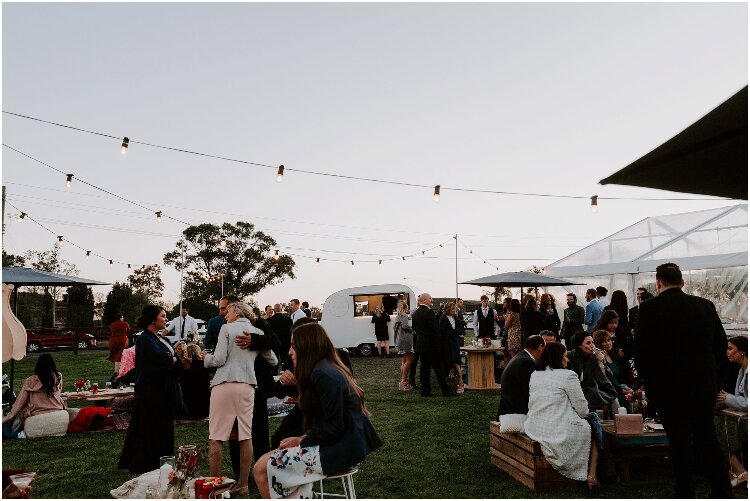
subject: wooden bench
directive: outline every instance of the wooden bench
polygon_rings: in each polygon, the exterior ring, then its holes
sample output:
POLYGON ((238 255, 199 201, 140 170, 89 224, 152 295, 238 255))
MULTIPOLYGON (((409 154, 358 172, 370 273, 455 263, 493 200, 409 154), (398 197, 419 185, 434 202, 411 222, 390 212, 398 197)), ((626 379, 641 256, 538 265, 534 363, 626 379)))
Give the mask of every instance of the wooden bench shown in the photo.
POLYGON ((492 464, 503 470, 531 490, 538 491, 575 486, 576 482, 563 476, 552 467, 543 455, 539 443, 535 442, 523 433, 500 433, 499 422, 493 420, 490 424, 490 457, 492 464))

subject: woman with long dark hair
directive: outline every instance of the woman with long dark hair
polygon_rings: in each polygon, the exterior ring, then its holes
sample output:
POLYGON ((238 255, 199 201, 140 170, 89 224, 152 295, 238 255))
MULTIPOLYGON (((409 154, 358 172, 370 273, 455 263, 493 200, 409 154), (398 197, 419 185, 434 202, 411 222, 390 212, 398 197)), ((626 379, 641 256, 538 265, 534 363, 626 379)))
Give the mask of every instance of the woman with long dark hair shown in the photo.
POLYGON ((568 352, 568 368, 578 375, 581 387, 589 406, 593 410, 609 409, 610 413, 614 414, 618 406, 618 392, 606 376, 599 361, 604 359, 604 353, 595 347, 592 335, 584 331, 580 331, 572 337, 573 350, 568 352))
POLYGON ((25 380, 20 393, 11 410, 2 420, 3 438, 25 438, 23 427, 24 422, 28 417, 55 411, 67 409, 61 397, 62 385, 62 377, 56 366, 53 357, 49 354, 42 354, 37 360, 33 375, 25 380))
POLYGON ((516 299, 510 299, 510 308, 504 316, 505 319, 504 326, 508 334, 507 341, 507 345, 511 360, 522 348, 522 337, 520 315, 520 301, 516 299))
POLYGON ((587 420, 595 418, 589 415, 589 409, 575 373, 567 369, 568 359, 564 345, 557 343, 546 344, 529 382, 529 404, 527 418, 524 424, 526 434, 533 440, 539 443, 543 453, 551 465, 564 476, 575 480, 586 481, 590 489, 597 485, 596 470, 599 452, 596 441, 591 436, 596 432, 595 425, 590 425, 587 420))
MULTIPOLYGON (((748 364, 748 338, 741 336, 729 338, 727 345, 727 357, 731 363, 738 364, 740 368, 736 381, 734 392, 730 393, 721 390, 717 398, 717 407, 726 408, 747 412, 748 406, 747 372, 748 364)), ((747 422, 736 419, 728 420, 726 416, 719 416, 715 420, 721 436, 723 436, 728 449, 731 486, 736 487, 748 481, 748 473, 741 459, 743 452, 747 452, 747 422), (727 426, 731 422, 733 426, 727 426)))
POLYGON ((127 469, 135 473, 142 473, 159 468, 159 457, 174 455, 174 410, 176 377, 182 370, 182 363, 167 339, 159 334, 166 326, 167 321, 165 309, 155 305, 146 305, 137 321, 138 328, 143 329, 136 341, 135 372, 135 388, 132 414, 119 462, 119 468, 127 469))
MULTIPOLYGON (((627 297, 624 291, 620 290, 615 290, 612 294, 610 304, 603 308, 603 314, 609 311, 613 311, 617 314, 618 322, 614 334, 611 333, 615 347, 623 349, 626 360, 631 357, 633 352, 633 343, 630 323, 628 317, 629 313, 627 297)), ((592 332, 599 329, 595 328, 592 332)))
POLYGON ((256 462, 254 470, 255 481, 263 498, 312 498, 312 483, 332 474, 347 470, 365 459, 368 454, 383 445, 369 419, 362 388, 358 386, 350 371, 342 362, 324 328, 316 323, 300 325, 294 329, 289 354, 294 364, 294 374, 299 392, 299 404, 304 416, 305 435, 282 440, 279 449, 265 454, 256 462))
POLYGON ((554 296, 550 294, 545 293, 541 295, 539 306, 539 311, 543 319, 543 330, 548 330, 554 333, 556 337, 559 341, 561 321, 556 308, 554 296))

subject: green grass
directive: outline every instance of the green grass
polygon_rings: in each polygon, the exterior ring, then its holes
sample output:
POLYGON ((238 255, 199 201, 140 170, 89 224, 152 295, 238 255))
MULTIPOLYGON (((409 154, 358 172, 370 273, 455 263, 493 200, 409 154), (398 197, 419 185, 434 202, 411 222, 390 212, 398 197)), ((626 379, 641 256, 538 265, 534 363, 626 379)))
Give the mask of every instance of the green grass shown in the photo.
MULTIPOLYGON (((353 357, 355 376, 364 389, 374 425, 384 442, 384 446, 369 456, 354 480, 359 498, 566 498, 595 497, 618 498, 663 498, 672 496, 672 473, 667 461, 636 462, 632 467, 633 480, 626 484, 605 486, 593 495, 580 487, 537 493, 530 491, 490 463, 488 422, 495 416, 499 397, 497 392, 466 392, 463 396, 454 398, 420 398, 417 391, 397 392, 399 358, 386 359, 353 357)), ((110 431, 31 440, 3 440, 3 468, 21 468, 36 471, 39 475, 34 484, 33 498, 110 498, 109 491, 133 476, 128 472, 116 468, 126 432, 110 431)), ((112 370, 104 352, 90 352, 75 356, 68 354, 54 354, 68 391, 78 376, 105 383, 112 370)), ((207 422, 175 427, 176 445, 195 443, 204 449, 207 445, 207 422)), ((16 389, 33 370, 35 357, 31 356, 16 364, 16 389)), ((698 493, 705 498, 708 494, 707 482, 700 480, 698 493)), ((231 473, 226 450, 224 473, 231 473)), ((277 427, 278 419, 271 419, 271 432, 277 427)), ((735 493, 745 495, 746 490, 735 493)))

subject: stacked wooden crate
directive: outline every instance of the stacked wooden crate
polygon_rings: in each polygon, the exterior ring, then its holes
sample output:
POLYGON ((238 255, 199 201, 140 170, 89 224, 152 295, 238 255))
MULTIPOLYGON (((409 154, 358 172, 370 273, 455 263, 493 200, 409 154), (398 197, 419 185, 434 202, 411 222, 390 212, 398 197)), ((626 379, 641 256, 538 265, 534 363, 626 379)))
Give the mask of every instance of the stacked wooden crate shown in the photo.
POLYGON ((576 482, 563 476, 552 467, 543 455, 539 443, 535 442, 523 433, 501 433, 498 422, 493 420, 490 424, 490 455, 492 464, 503 470, 527 487, 535 491, 553 489, 563 487, 574 486, 576 482))

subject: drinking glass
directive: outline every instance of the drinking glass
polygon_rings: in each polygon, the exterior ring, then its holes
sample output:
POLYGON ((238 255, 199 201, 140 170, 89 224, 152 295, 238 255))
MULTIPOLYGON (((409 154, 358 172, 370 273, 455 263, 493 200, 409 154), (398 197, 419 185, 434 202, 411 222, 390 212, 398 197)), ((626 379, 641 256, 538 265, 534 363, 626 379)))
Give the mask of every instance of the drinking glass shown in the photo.
POLYGON ((32 472, 28 473, 22 473, 14 475, 10 475, 9 477, 12 483, 16 485, 16 486, 22 494, 23 498, 28 499, 29 495, 30 485, 35 478, 36 474, 37 473, 32 472))
POLYGON ((95 382, 91 383, 91 390, 93 394, 97 393, 99 388, 99 384, 95 382))

